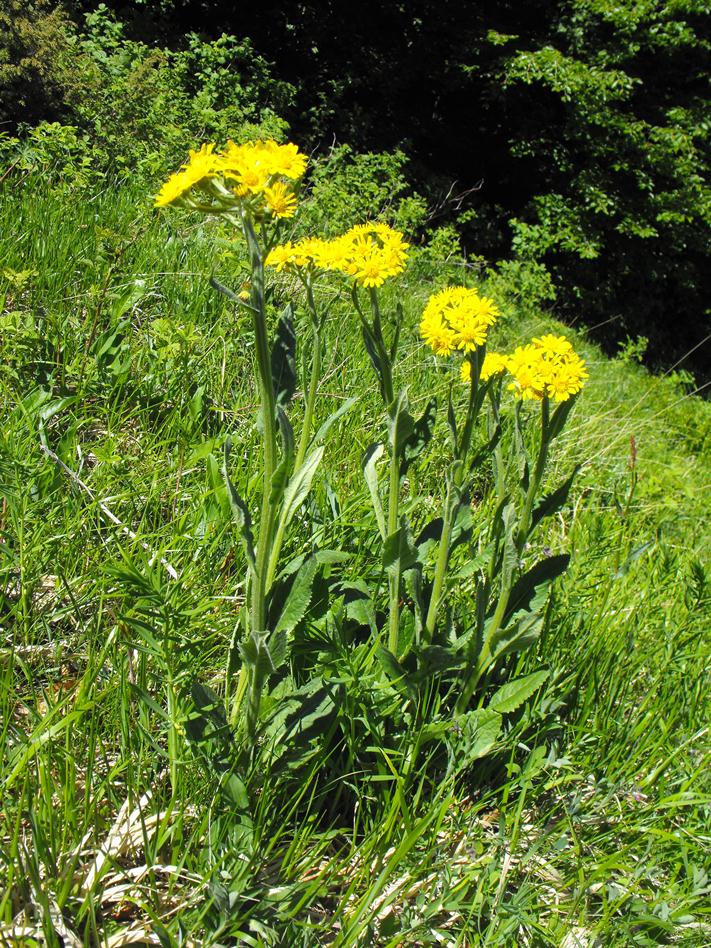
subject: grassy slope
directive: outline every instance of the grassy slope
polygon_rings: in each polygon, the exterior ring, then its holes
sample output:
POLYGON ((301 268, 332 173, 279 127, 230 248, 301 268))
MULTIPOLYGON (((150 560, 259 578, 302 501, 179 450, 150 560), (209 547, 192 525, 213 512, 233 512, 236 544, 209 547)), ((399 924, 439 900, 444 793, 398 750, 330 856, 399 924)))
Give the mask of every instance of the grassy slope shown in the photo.
MULTIPOLYGON (((240 602, 241 573, 209 473, 209 457, 232 431, 235 469, 244 493, 254 496, 250 342, 244 321, 207 284, 213 268, 232 286, 239 284, 240 250, 223 243, 213 265, 213 228, 151 213, 144 194, 126 188, 81 201, 71 194, 14 191, 6 184, 2 199, 1 267, 33 271, 24 286, 3 284, 0 461, 0 621, 4 630, 0 669, 3 877, 0 923, 19 916, 61 934, 60 909, 70 927, 87 939, 159 916, 175 938, 179 918, 200 945, 249 930, 253 944, 340 943, 389 943, 584 944, 706 944, 704 848, 708 842, 705 715, 708 534, 706 530, 710 407, 635 366, 608 360, 579 336, 592 376, 557 452, 551 482, 583 462, 570 507, 550 526, 542 543, 574 552, 572 569, 556 592, 546 636, 527 666, 552 668, 551 683, 515 723, 498 756, 482 765, 456 799, 423 802, 406 839, 388 795, 356 834, 288 816, 289 801, 264 795, 254 856, 237 885, 242 895, 235 915, 207 907, 204 883, 225 867, 206 843, 210 829, 199 770, 188 762, 158 832, 136 820, 138 850, 114 844, 116 882, 130 866, 158 866, 111 904, 106 883, 86 875, 127 795, 153 792, 144 813, 164 811, 170 797, 164 758, 163 687, 149 653, 136 651, 138 624, 148 617, 185 660, 177 665, 216 683, 240 602), (108 523, 97 498, 180 573, 177 584, 140 545, 108 523), (41 450, 42 442, 90 487, 94 499, 41 450), (637 485, 630 498, 630 435, 635 437, 637 485), (291 902, 272 895, 288 885, 291 902), (138 689, 152 696, 154 707, 138 699, 138 689)), ((378 430, 367 394, 373 383, 346 308, 336 301, 329 327, 323 404, 332 406, 353 388, 365 394, 329 443, 329 469, 343 520, 357 525, 365 503, 358 458, 378 430)), ((457 267, 434 269, 424 258, 400 284, 409 328, 400 369, 416 404, 448 383, 416 340, 417 313, 436 279, 456 278, 457 267)), ((511 304, 496 341, 503 346, 557 324, 511 304)), ((436 459, 419 474, 422 497, 437 499, 436 459)))

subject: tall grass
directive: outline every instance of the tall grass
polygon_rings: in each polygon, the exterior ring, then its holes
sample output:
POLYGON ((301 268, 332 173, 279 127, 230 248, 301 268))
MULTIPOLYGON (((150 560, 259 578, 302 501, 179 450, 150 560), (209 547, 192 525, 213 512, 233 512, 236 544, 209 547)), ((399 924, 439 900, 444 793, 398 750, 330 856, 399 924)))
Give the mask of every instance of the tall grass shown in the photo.
MULTIPOLYGON (((395 746, 380 774, 329 785, 329 760, 313 757, 298 784, 275 772, 262 779, 257 807, 246 830, 238 792, 229 807, 219 804, 198 753, 188 754, 182 736, 192 725, 171 697, 192 678, 217 688, 244 593, 242 555, 235 550, 216 459, 229 433, 245 497, 258 495, 257 434, 248 423, 258 396, 251 386, 253 353, 243 318, 209 286, 211 275, 236 288, 247 274, 243 251, 209 222, 157 218, 143 190, 125 185, 82 197, 29 180, 17 188, 5 181, 0 208, 3 310, 0 316, 0 496, 0 768, 2 772, 0 941, 104 945, 126 931, 167 944, 281 944, 707 945, 708 927, 708 534, 709 406, 668 379, 648 377, 638 366, 604 358, 579 335, 592 375, 554 456, 551 485, 575 463, 585 462, 569 504, 540 538, 541 547, 574 552, 571 571, 555 589, 537 652, 520 660, 519 674, 544 665, 552 674, 538 696, 512 717, 494 752, 456 782, 402 781, 408 763, 395 746), (166 681, 159 671, 171 654, 181 659, 166 664, 186 681, 166 681)), ((370 372, 344 301, 335 300, 325 328, 324 408, 335 407, 354 386, 363 395, 341 422, 330 451, 332 480, 314 501, 324 532, 353 547, 356 565, 368 555, 358 546, 370 514, 358 462, 370 439, 374 396, 370 372)), ((423 251, 398 286, 406 317, 399 377, 409 385, 412 404, 424 406, 434 385, 445 402, 447 378, 434 370, 414 331, 425 298, 467 264, 442 264, 423 251)), ((556 324, 509 303, 497 340, 503 345, 556 324)), ((437 502, 441 472, 434 461, 416 474, 424 505, 437 502)), ((368 672, 355 656, 340 668, 358 683, 368 672)))

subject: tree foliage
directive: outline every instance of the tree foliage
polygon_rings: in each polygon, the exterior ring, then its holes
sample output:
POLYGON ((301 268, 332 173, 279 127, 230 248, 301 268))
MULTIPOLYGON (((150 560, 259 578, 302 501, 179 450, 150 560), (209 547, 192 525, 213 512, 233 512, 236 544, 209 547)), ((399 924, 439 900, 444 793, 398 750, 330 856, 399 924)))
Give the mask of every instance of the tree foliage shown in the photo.
MULTIPOLYGON (((126 0, 112 4, 129 26, 122 42, 142 43, 137 81, 145 99, 125 105, 146 134, 176 102, 190 102, 179 119, 199 128, 219 130, 249 120, 250 95, 262 105, 252 112, 280 114, 290 122, 293 136, 323 150, 335 141, 365 152, 400 151, 409 157, 408 174, 443 222, 455 209, 466 248, 493 261, 513 258, 529 268, 545 266, 555 282, 558 310, 571 321, 585 320, 609 343, 641 335, 650 337, 649 355, 654 363, 671 365, 697 346, 688 364, 703 373, 710 364, 702 343, 708 332, 709 138, 707 4, 697 0, 480 0, 339 3, 334 0, 266 0, 258 5, 236 5, 226 0, 126 0), (163 69, 160 91, 152 88, 163 69)), ((77 19, 88 10, 106 20, 106 6, 85 0, 73 6, 77 19)), ((61 112, 52 77, 45 77, 47 95, 61 112)))

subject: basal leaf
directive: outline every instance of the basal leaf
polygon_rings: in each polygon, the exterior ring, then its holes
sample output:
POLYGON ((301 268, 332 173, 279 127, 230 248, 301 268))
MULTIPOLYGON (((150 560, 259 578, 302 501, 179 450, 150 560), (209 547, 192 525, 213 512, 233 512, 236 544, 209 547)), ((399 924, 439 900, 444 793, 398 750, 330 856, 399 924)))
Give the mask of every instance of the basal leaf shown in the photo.
POLYGON ((295 574, 291 587, 285 601, 283 609, 275 627, 275 632, 291 632, 302 620, 306 614, 311 600, 314 581, 318 567, 318 563, 315 557, 310 557, 295 574))
POLYGON ((319 446, 306 457, 303 464, 293 475, 285 489, 280 520, 287 526, 296 512, 303 503, 310 491, 314 476, 323 456, 324 446, 319 446))
POLYGON ((511 713, 515 711, 534 694, 549 676, 549 670, 542 670, 510 682, 501 687, 492 697, 487 707, 501 714, 511 713))

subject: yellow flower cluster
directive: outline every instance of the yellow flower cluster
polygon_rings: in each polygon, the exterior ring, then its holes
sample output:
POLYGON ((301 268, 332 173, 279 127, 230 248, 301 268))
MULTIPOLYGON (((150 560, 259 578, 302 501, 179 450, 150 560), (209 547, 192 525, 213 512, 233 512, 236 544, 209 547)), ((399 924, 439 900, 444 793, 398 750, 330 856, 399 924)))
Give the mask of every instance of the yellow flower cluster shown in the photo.
MULTIPOLYGON (((507 357, 503 355, 491 352, 485 355, 480 374, 480 380, 485 383, 492 377, 506 371, 507 365, 507 357)), ((463 382, 471 382, 471 363, 466 359, 461 366, 461 378, 463 382)))
POLYGON ((456 349, 467 351, 472 351, 485 343, 490 326, 494 324, 499 314, 499 310, 493 301, 486 297, 481 297, 476 290, 460 286, 447 288, 431 296, 424 311, 420 325, 420 331, 423 338, 436 354, 446 356, 456 349))
POLYGON ((546 395, 560 402, 567 400, 581 390, 588 376, 584 361, 574 351, 571 344, 565 337, 548 334, 538 338, 534 338, 530 344, 516 348, 507 360, 507 368, 514 380, 509 387, 513 391, 522 399, 540 400, 546 395))
POLYGON ((318 269, 342 272, 366 288, 381 286, 387 278, 401 273, 405 268, 408 246, 401 233, 383 223, 356 225, 343 235, 330 240, 315 238, 305 238, 294 243, 289 242, 272 249, 265 260, 265 265, 275 267, 279 272, 285 269, 318 269))
POLYGON ((155 200, 155 206, 160 207, 186 200, 193 189, 199 187, 209 192, 210 183, 215 182, 216 191, 212 195, 223 199, 232 196, 242 201, 257 201, 256 211, 267 211, 277 218, 287 218, 294 215, 296 208, 296 198, 290 186, 283 180, 296 181, 304 174, 308 160, 294 144, 280 145, 271 139, 238 145, 230 140, 223 151, 216 153, 214 144, 205 144, 197 151, 190 150, 188 161, 164 184, 155 200))
MULTIPOLYGON (((508 387, 523 399, 542 400, 545 394, 559 402, 566 401, 581 390, 588 376, 584 361, 574 351, 571 344, 565 337, 549 334, 533 339, 531 343, 517 348, 511 355, 486 353, 480 375, 481 381, 486 382, 493 376, 508 371, 515 379, 508 387)), ((461 364, 461 381, 471 382, 471 363, 467 360, 461 364)))

